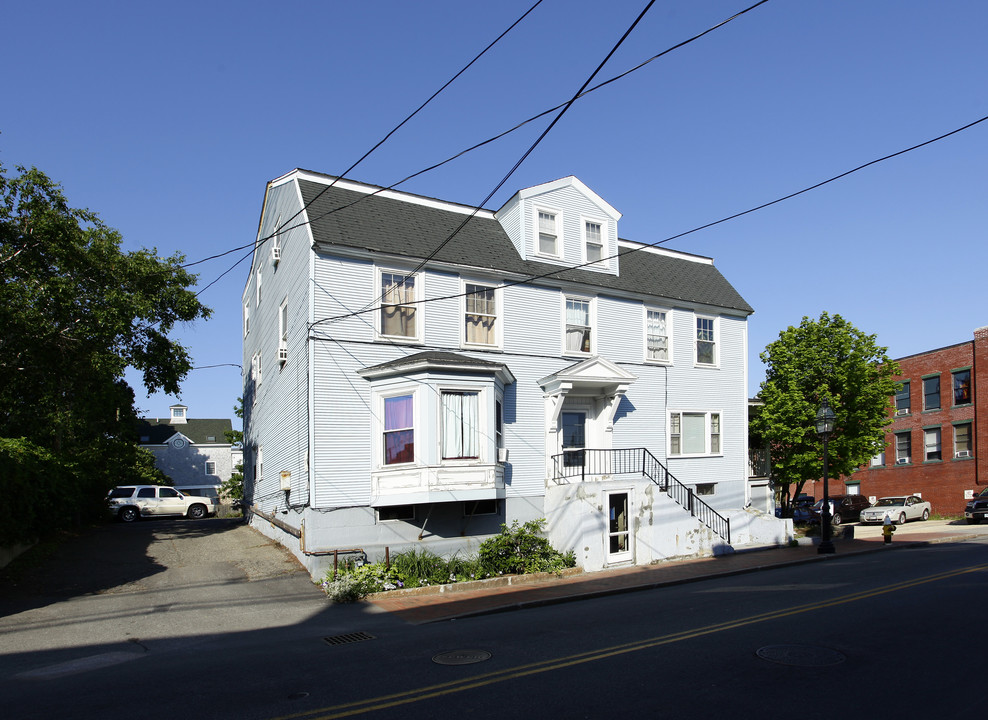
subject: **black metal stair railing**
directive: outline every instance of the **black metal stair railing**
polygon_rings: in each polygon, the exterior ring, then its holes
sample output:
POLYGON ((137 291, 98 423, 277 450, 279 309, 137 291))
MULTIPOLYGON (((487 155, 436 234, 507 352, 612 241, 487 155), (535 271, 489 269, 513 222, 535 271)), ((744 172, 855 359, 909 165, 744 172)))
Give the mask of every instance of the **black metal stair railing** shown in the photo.
POLYGON ((583 481, 589 476, 628 474, 641 474, 657 485, 690 514, 730 544, 731 540, 730 520, 719 513, 697 495, 693 489, 682 483, 646 448, 624 448, 620 449, 585 449, 565 451, 552 457, 555 479, 578 478, 583 481))

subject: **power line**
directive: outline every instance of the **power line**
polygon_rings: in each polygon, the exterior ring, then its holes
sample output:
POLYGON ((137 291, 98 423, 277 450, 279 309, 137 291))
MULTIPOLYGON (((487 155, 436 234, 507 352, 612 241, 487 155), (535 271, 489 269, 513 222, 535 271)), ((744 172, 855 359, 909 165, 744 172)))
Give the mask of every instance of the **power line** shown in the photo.
MULTIPOLYGON (((563 267, 549 272, 530 276, 519 280, 504 283, 498 287, 503 288, 526 284, 558 275, 565 272, 599 264, 605 261, 620 258, 645 249, 655 247, 666 243, 767 208, 824 186, 877 164, 919 149, 969 129, 988 120, 988 115, 943 134, 912 146, 872 160, 834 176, 804 188, 748 209, 667 237, 662 240, 627 249, 605 258, 572 266, 563 267)), ((310 328, 320 324, 337 322, 361 314, 378 310, 380 308, 374 307, 343 315, 326 318, 313 322, 310 328)), ((457 294, 425 299, 401 304, 406 305, 419 305, 429 302, 454 299, 465 296, 471 293, 457 293, 457 294)))
MULTIPOLYGON (((295 225, 287 225, 302 212, 300 211, 282 225, 276 232, 262 238, 209 257, 182 266, 189 267, 222 257, 247 248, 253 248, 265 242, 279 233, 305 226, 328 215, 344 210, 382 192, 393 189, 411 180, 441 167, 469 153, 499 140, 533 122, 572 103, 572 99, 543 111, 520 122, 508 129, 461 151, 437 163, 416 172, 390 185, 378 189, 352 202, 295 225)), ((575 99, 580 99, 643 68, 654 61, 701 38, 766 3, 770 0, 759 1, 699 33, 656 54, 623 72, 581 92, 575 99)), ((329 186, 321 191, 320 195, 345 176, 348 171, 341 176, 337 176, 329 186)), ((311 205, 319 196, 317 196, 303 206, 303 210, 311 205)))
MULTIPOLYGON (((188 267, 222 257, 233 252, 248 247, 260 246, 269 239, 285 231, 285 226, 300 215, 324 193, 335 185, 336 180, 346 176, 390 138, 476 62, 541 4, 544 0, 537 0, 533 5, 490 43, 479 53, 411 113, 400 122, 330 184, 324 188, 271 234, 255 242, 182 266, 188 267)), ((286 229, 293 229, 300 226, 293 226, 286 229)), ((241 260, 234 267, 240 264, 241 260)))

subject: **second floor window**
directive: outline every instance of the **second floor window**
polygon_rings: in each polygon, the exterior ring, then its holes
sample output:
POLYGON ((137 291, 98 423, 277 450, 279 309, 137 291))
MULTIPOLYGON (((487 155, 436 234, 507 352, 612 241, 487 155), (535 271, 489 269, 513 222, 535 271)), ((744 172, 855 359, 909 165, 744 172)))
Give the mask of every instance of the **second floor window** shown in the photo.
POLYGON ((911 462, 911 437, 909 432, 904 433, 899 433, 895 435, 896 464, 907 464, 911 462))
POLYGON ((590 304, 589 300, 566 298, 566 312, 565 344, 566 352, 591 353, 591 343, 590 304))
POLYGON ((417 337, 416 323, 415 288, 415 276, 409 276, 388 272, 381 272, 381 306, 380 329, 381 334, 394 337, 413 338, 417 337))
POLYGON ((205 461, 205 475, 216 475, 216 463, 213 461, 205 461))
POLYGON ((940 409, 941 405, 940 398, 940 376, 928 377, 923 379, 924 403, 924 410, 940 409))
POLYGON ((719 413, 691 412, 674 412, 670 414, 669 451, 669 456, 690 455, 721 454, 721 418, 719 413))
POLYGON ((972 453, 971 423, 962 423, 954 426, 954 457, 962 458, 965 457, 971 457, 972 453))
POLYGON ((697 317, 696 320, 696 364, 712 365, 716 364, 716 347, 715 324, 714 318, 697 317))
POLYGON ((471 284, 465 284, 465 328, 464 339, 466 343, 472 344, 495 345, 496 341, 495 327, 496 319, 496 307, 495 288, 486 286, 471 284))
POLYGON ((942 456, 941 449, 941 430, 938 428, 924 430, 924 436, 925 454, 924 459, 927 461, 936 461, 941 460, 942 456))
POLYGON ((667 312, 658 310, 646 310, 646 359, 654 361, 669 362, 669 342, 667 324, 667 312))

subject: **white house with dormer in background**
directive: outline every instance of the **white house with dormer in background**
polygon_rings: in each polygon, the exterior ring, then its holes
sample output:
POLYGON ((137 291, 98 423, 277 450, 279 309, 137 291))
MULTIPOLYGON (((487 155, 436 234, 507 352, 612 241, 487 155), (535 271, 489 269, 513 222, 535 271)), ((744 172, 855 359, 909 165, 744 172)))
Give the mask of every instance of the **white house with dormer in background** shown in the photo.
POLYGON ((575 550, 578 564, 589 570, 721 552, 752 543, 785 543, 792 526, 751 509, 767 505, 747 484, 747 319, 753 310, 708 258, 623 239, 619 235, 620 212, 573 176, 518 191, 499 211, 480 209, 296 169, 267 185, 250 274, 243 294, 245 474, 253 526, 289 547, 318 578, 335 555, 359 554, 372 561, 399 550, 420 546, 439 554, 472 553, 503 524, 546 518, 548 538, 560 550, 575 550))

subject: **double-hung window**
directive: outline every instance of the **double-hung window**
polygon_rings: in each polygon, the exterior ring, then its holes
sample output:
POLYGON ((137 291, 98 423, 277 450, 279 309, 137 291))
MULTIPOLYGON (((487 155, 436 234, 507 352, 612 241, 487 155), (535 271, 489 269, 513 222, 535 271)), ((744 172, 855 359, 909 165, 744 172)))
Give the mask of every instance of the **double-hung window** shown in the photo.
POLYGON ((381 292, 380 333, 384 336, 411 339, 417 338, 416 315, 416 276, 412 275, 408 276, 396 273, 384 271, 381 275, 381 292))
POLYGON ((215 461, 205 461, 205 475, 216 475, 216 465, 215 461))
POLYGON ((496 327, 497 313, 495 291, 495 287, 466 283, 465 290, 464 340, 466 344, 496 345, 496 327))
POLYGON ((250 305, 249 300, 244 302, 243 311, 243 333, 245 338, 249 334, 250 326, 250 305))
POLYGON ((969 404, 972 402, 971 397, 971 370, 969 369, 957 370, 952 373, 953 393, 953 403, 955 406, 969 404))
POLYGON ((650 361, 663 362, 670 362, 670 348, 668 326, 668 312, 664 310, 646 309, 646 359, 650 361))
POLYGON ((278 356, 279 362, 283 363, 287 360, 288 332, 287 298, 279 307, 278 320, 278 356))
POLYGON ((938 461, 942 459, 941 442, 941 430, 937 428, 924 429, 924 457, 925 461, 938 461))
POLYGON ((940 375, 934 376, 923 378, 924 405, 924 410, 931 410, 940 409, 941 405, 940 396, 940 375))
POLYGON ((906 380, 901 382, 895 396, 896 415, 905 415, 910 413, 910 382, 906 380))
POLYGON ((909 432, 895 433, 896 464, 907 464, 911 462, 911 436, 909 432))
POLYGON ((566 297, 565 351, 569 353, 590 353, 592 347, 591 302, 586 299, 566 297))
POLYGON ((558 253, 558 244, 557 213, 543 210, 537 210, 538 236, 538 246, 537 250, 539 254, 556 256, 558 253))
POLYGON ((960 423, 953 426, 954 430, 954 458, 966 458, 972 456, 972 444, 971 423, 960 423))
POLYGON ((589 220, 584 222, 585 250, 586 262, 593 263, 602 261, 604 257, 603 227, 601 223, 589 220))
POLYGON ((720 413, 702 412, 671 412, 669 426, 669 456, 698 455, 719 455, 721 451, 721 418, 720 413))
POLYGON ((717 361, 716 342, 716 323, 715 318, 707 317, 696 317, 696 363, 703 365, 715 365, 717 361))
POLYGON ((384 454, 384 465, 414 462, 414 398, 411 394, 384 398, 384 430, 383 434, 384 454))
POLYGON ((442 430, 442 459, 475 459, 479 457, 479 392, 452 392, 442 391, 441 396, 442 430))

